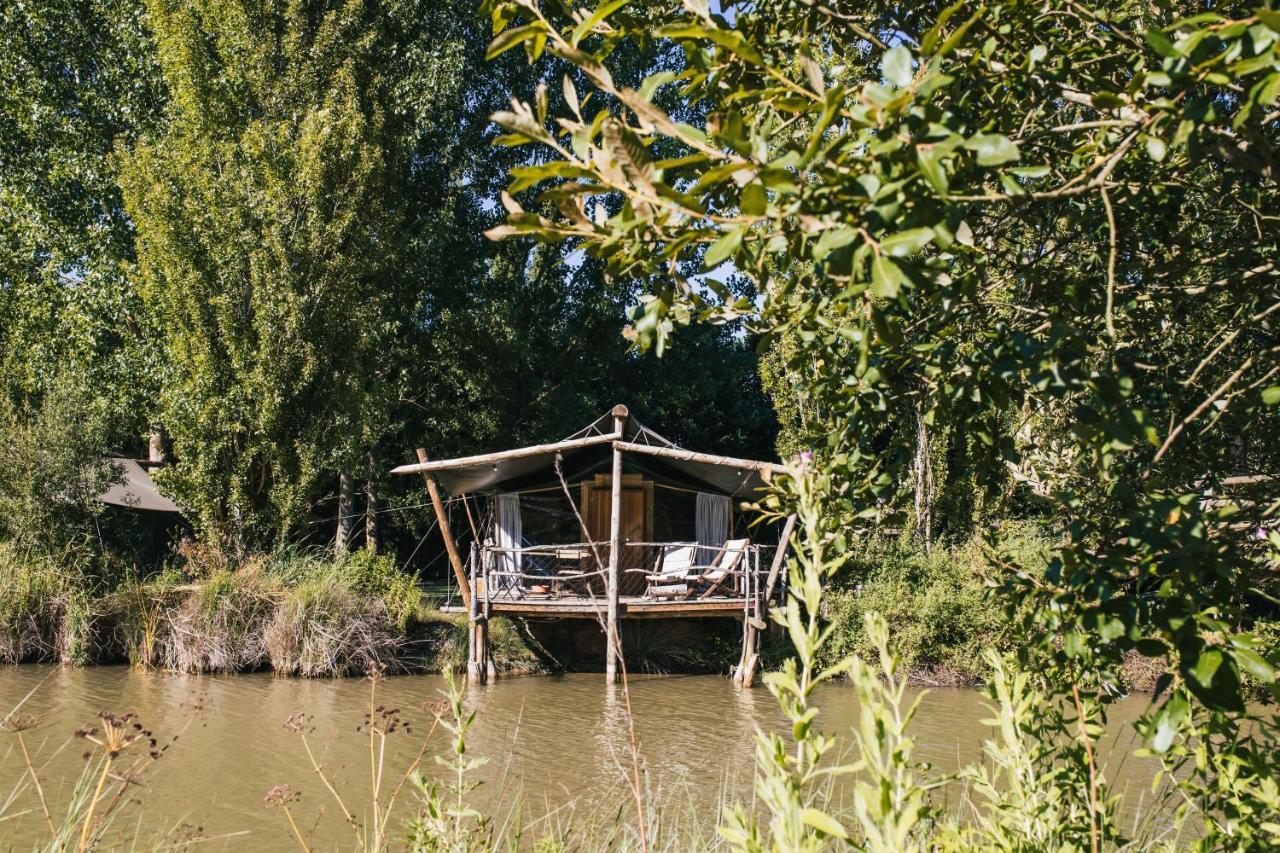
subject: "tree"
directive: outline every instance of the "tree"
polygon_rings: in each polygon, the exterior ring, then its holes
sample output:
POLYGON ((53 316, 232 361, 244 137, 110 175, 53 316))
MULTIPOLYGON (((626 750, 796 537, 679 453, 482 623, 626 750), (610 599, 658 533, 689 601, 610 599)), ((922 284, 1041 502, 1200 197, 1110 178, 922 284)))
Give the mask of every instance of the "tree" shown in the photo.
POLYGON ((1166 661, 1167 671, 1142 730, 1172 769, 1194 755, 1196 772, 1176 778, 1201 800, 1210 838, 1225 838, 1276 813, 1264 744, 1249 739, 1241 688, 1243 674, 1273 683, 1273 664, 1258 654, 1246 628, 1273 596, 1277 503, 1262 493, 1280 469, 1272 436, 1277 426, 1277 176, 1280 17, 1268 9, 1075 4, 1053 9, 1024 4, 736 4, 722 17, 696 1, 657 27, 633 6, 572 13, 532 0, 490 0, 496 51, 521 46, 534 61, 546 51, 574 64, 613 108, 550 114, 545 101, 519 102, 496 116, 514 143, 534 144, 546 162, 517 174, 516 187, 540 186, 557 215, 515 204, 494 237, 530 234, 565 240, 606 261, 615 276, 652 288, 636 326, 642 345, 663 349, 683 323, 754 314, 753 304, 695 286, 681 265, 696 258, 708 269, 730 261, 765 295, 757 326, 790 339, 789 361, 825 429, 816 462, 829 477, 824 510, 855 528, 897 501, 910 477, 918 431, 886 428, 886 415, 909 407, 923 422, 977 438, 973 468, 978 488, 999 488, 1009 476, 1026 485, 1062 525, 1063 541, 1043 578, 993 559, 1028 662, 1051 676, 1051 689, 1107 697, 1123 655, 1134 652, 1166 661), (657 40, 679 43, 687 61, 632 88, 613 79, 607 60, 620 43, 657 40), (683 123, 654 101, 666 85, 709 111, 705 126, 683 123))
POLYGON ((153 354, 148 347, 148 322, 129 271, 134 259, 132 225, 124 211, 112 154, 115 148, 156 126, 165 98, 139 3, 42 1, 9 5, 0 11, 0 389, 21 409, 36 405, 57 386, 64 397, 71 382, 106 406, 105 442, 118 445, 135 442, 147 423, 155 383, 153 354))
MULTIPOLYGON (((155 2, 147 8, 172 101, 164 131, 125 154, 122 178, 129 212, 137 223, 144 297, 163 331, 167 372, 161 400, 162 419, 172 435, 177 463, 162 479, 208 533, 242 548, 279 541, 301 522, 318 488, 340 470, 363 470, 369 449, 385 427, 395 388, 386 350, 405 322, 412 296, 402 263, 413 211, 403 192, 412 164, 413 123, 419 116, 394 104, 404 52, 421 47, 417 5, 407 4, 387 12, 380 3, 155 2)), ((439 61, 451 63, 446 44, 439 61)))

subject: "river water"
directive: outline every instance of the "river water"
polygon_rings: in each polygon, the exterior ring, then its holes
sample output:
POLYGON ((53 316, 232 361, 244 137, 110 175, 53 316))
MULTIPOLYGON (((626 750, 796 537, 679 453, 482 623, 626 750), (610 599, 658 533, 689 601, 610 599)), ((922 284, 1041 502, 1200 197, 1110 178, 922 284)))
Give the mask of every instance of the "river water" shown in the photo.
MULTIPOLYGON (((84 765, 85 742, 71 733, 95 722, 99 711, 134 712, 163 744, 186 726, 181 738, 145 771, 141 785, 130 790, 138 802, 116 820, 112 831, 146 837, 176 828, 197 827, 208 840, 200 849, 296 850, 281 810, 264 807, 264 794, 274 786, 287 784, 302 796, 291 809, 315 849, 349 849, 353 838, 311 767, 299 735, 284 725, 298 711, 310 715, 311 747, 354 811, 361 812, 371 786, 368 736, 357 731, 369 707, 369 682, 362 680, 299 680, 260 674, 199 677, 135 671, 124 667, 76 669, 23 666, 0 670, 0 714, 12 708, 35 689, 20 711, 39 724, 24 735, 55 807, 66 802, 84 765)), ((468 741, 468 754, 488 757, 475 802, 501 813, 519 799, 526 819, 542 817, 540 826, 605 824, 630 805, 622 771, 631 765, 627 719, 621 690, 607 688, 599 674, 511 678, 468 691, 468 703, 480 712, 468 741)), ((781 729, 782 719, 768 690, 735 688, 724 676, 669 676, 632 679, 630 694, 648 796, 674 821, 697 820, 710 832, 723 799, 750 798, 754 727, 781 729)), ((988 715, 980 692, 963 689, 928 690, 915 720, 916 756, 944 773, 980 757, 988 715)), ((390 736, 385 773, 389 786, 420 749, 431 718, 423 704, 438 699, 444 680, 437 676, 390 677, 377 686, 377 704, 399 709, 415 730, 390 736)), ((1100 753, 1109 757, 1107 775, 1119 792, 1148 799, 1154 765, 1125 755, 1135 744, 1131 722, 1146 704, 1134 697, 1115 705, 1100 753)), ((3 849, 29 849, 42 835, 44 820, 28 791, 0 822, 3 849)), ((824 730, 837 734, 855 723, 856 702, 852 688, 832 685, 819 694, 824 730)), ((0 802, 22 781, 25 767, 12 734, 0 734, 0 802)), ((448 746, 438 730, 427 747, 426 772, 441 773, 430 757, 448 746)))

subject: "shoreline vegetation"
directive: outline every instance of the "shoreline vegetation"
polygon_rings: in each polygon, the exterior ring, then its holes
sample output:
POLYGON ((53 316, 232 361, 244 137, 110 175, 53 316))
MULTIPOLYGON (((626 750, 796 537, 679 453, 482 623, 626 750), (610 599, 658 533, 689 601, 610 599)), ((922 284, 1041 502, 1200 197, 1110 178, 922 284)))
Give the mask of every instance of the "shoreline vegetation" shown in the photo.
MULTIPOLYGON (((389 558, 358 550, 336 561, 327 553, 252 556, 241 560, 187 539, 176 550, 176 565, 97 591, 70 563, 0 545, 0 664, 47 663, 76 666, 120 665, 190 674, 225 674, 269 671, 277 675, 320 678, 363 676, 374 666, 394 674, 465 672, 466 616, 436 608, 437 600, 389 558)), ((822 613, 833 632, 823 660, 829 666, 848 654, 874 651, 863 624, 864 612, 881 612, 892 630, 907 682, 918 687, 982 687, 991 673, 983 648, 1008 649, 1001 614, 984 590, 990 561, 977 540, 924 553, 895 541, 865 543, 842 576, 832 579, 822 613)), ((589 621, 565 627, 496 616, 491 623, 494 663, 502 676, 600 670, 604 651, 589 621)), ((625 624, 624 645, 638 673, 728 673, 736 659, 735 624, 625 624)), ((1041 527, 1031 523, 1008 523, 1001 542, 1025 565, 1044 565, 1049 543, 1041 527)), ((1121 669, 1121 683, 1129 693, 1150 693, 1161 671, 1160 664, 1135 653, 1121 669)), ((762 651, 766 671, 776 669, 787 653, 785 637, 771 630, 762 651)))

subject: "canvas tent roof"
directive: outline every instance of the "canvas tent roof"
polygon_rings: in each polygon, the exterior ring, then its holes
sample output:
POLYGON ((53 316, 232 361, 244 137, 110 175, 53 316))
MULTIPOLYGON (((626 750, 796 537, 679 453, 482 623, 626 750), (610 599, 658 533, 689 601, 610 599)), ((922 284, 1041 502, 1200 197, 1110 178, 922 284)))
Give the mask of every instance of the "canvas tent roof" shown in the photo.
POLYGON ((160 493, 146 471, 135 461, 128 459, 112 459, 111 462, 123 479, 98 496, 98 500, 107 504, 135 509, 159 512, 176 513, 181 511, 174 502, 160 493))
MULTIPOLYGON (((610 469, 613 445, 619 438, 613 433, 613 412, 608 412, 595 421, 562 441, 495 453, 398 467, 393 473, 430 472, 452 494, 491 491, 516 491, 558 483, 554 468, 557 454, 561 455, 563 475, 569 483, 610 469)), ((674 443, 646 427, 628 413, 622 431, 624 472, 640 472, 656 480, 676 483, 698 490, 711 490, 735 496, 746 496, 764 486, 763 472, 782 469, 776 464, 701 454, 683 450, 674 443)))

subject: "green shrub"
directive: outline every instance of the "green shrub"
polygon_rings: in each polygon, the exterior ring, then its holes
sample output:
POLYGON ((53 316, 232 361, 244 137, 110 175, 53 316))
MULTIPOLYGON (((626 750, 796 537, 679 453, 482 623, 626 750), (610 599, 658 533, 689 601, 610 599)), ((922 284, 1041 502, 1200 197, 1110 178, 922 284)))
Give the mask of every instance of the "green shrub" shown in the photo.
MULTIPOLYGON (((889 625, 904 666, 921 679, 939 683, 970 683, 983 680, 987 670, 980 650, 998 646, 1004 617, 986 595, 984 581, 993 571, 982 542, 972 540, 956 548, 936 546, 929 554, 900 543, 871 543, 858 552, 825 601, 824 616, 835 629, 827 654, 832 662, 851 654, 872 655, 876 650, 865 633, 863 614, 872 611, 880 612, 889 625)), ((1026 522, 1006 525, 1000 532, 998 550, 1017 555, 1021 566, 1043 566, 1047 560, 1047 539, 1038 527, 1026 522)))
POLYGON ((288 590, 265 628, 263 638, 266 651, 275 673, 311 676, 358 674, 374 666, 397 664, 403 639, 379 598, 357 594, 336 571, 320 574, 288 590))
POLYGON ((56 660, 65 601, 64 576, 52 561, 23 552, 10 544, 0 544, 0 662, 11 664, 32 661, 56 660))
POLYGON ((121 477, 106 461, 106 420, 81 386, 60 379, 42 399, 15 406, 7 395, 0 394, 0 540, 18 543, 23 549, 65 558, 71 550, 85 556, 95 553, 98 540, 93 520, 104 508, 95 498, 121 477))
POLYGON ((380 598, 388 613, 402 631, 406 630, 411 622, 421 616, 421 595, 417 582, 417 575, 403 572, 390 555, 380 555, 367 551, 358 551, 349 555, 337 564, 341 578, 353 591, 366 596, 376 596, 380 598))

